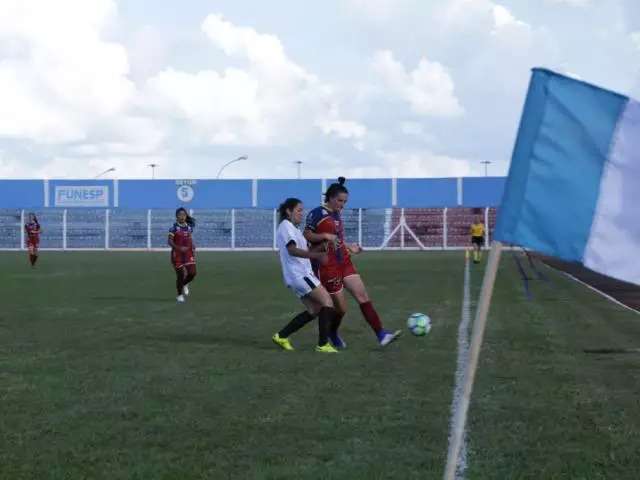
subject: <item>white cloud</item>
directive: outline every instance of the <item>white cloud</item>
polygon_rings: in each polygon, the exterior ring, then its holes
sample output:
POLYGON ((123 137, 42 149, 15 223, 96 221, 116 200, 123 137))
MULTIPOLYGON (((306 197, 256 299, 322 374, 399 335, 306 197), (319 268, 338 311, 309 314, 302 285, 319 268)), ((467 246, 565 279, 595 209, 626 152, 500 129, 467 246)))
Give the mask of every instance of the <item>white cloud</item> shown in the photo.
POLYGON ((590 4, 592 0, 546 0, 547 3, 563 4, 568 5, 574 7, 584 7, 590 4))
POLYGON ((352 11, 373 21, 382 23, 387 21, 392 17, 399 13, 403 13, 415 3, 411 0, 348 0, 347 2, 349 7, 352 11))
POLYGON ((211 14, 203 21, 202 30, 214 46, 222 51, 231 59, 245 63, 242 67, 227 68, 222 71, 204 70, 194 73, 185 72, 169 68, 148 80, 149 93, 161 109, 173 117, 188 122, 196 133, 199 141, 215 144, 248 144, 257 145, 282 144, 303 139, 313 134, 314 129, 320 129, 323 133, 345 139, 362 137, 366 131, 365 127, 355 122, 341 118, 336 107, 337 99, 333 89, 288 57, 280 40, 274 35, 260 33, 249 27, 236 26, 219 15, 211 14))
MULTIPOLYGON (((304 175, 389 175, 392 167, 397 175, 459 175, 472 157, 470 173, 482 174, 478 158, 506 163, 511 151, 530 70, 534 66, 548 67, 627 94, 639 96, 638 69, 640 30, 634 23, 632 0, 601 2, 582 0, 547 0, 523 4, 510 0, 346 0, 337 3, 291 4, 290 17, 275 19, 268 4, 257 3, 241 25, 218 15, 199 17, 198 7, 189 4, 168 24, 164 8, 138 9, 118 0, 0 0, 0 176, 92 176, 115 165, 118 176, 149 176, 148 163, 160 163, 162 176, 214 176, 219 166, 243 152, 252 159, 232 170, 239 175, 275 176, 292 174, 292 158, 305 158, 304 175), (292 22, 301 15, 312 15, 315 22, 292 22), (333 164, 322 161, 323 154, 338 159, 333 164)), ((223 13, 228 2, 218 2, 223 13)))
POLYGON ((366 134, 367 128, 357 122, 341 120, 335 120, 327 119, 329 120, 320 121, 319 126, 325 134, 334 134, 343 139, 360 139, 366 134))
POLYGON ((384 163, 379 168, 379 172, 385 176, 406 177, 449 177, 468 176, 473 173, 470 162, 466 159, 452 157, 445 155, 439 155, 427 150, 406 151, 402 150, 400 151, 386 151, 378 152, 379 157, 384 163))
POLYGON ((407 121, 401 123, 401 132, 406 135, 416 136, 420 136, 424 135, 424 126, 420 123, 407 121))
POLYGON ((404 121, 400 123, 399 129, 402 134, 419 140, 424 143, 434 145, 438 144, 436 137, 432 133, 427 130, 426 126, 422 123, 417 122, 413 121, 404 121))
POLYGON ((455 95, 454 83, 446 67, 437 62, 432 62, 425 58, 421 59, 415 70, 409 72, 405 69, 404 65, 395 59, 392 52, 388 50, 376 52, 373 62, 373 68, 381 77, 391 93, 409 103, 413 111, 418 114, 447 117, 455 117, 463 114, 463 109, 455 95))
POLYGON ((116 6, 112 0, 63 0, 55 3, 38 0, 6 0, 0 3, 0 44, 8 45, 0 62, 0 135, 29 139, 40 142, 61 143, 86 138, 94 124, 105 118, 121 114, 127 107, 135 94, 135 87, 127 77, 129 68, 126 51, 121 45, 104 40, 102 34, 115 14, 116 6))

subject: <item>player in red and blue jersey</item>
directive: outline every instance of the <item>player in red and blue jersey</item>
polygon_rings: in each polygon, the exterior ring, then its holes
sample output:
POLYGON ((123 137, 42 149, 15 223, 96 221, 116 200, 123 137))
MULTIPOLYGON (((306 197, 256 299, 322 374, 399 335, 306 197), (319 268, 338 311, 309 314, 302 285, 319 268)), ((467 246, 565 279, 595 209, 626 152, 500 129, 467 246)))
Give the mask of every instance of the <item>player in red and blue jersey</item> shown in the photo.
POLYGON ((331 295, 337 315, 330 331, 330 340, 335 348, 345 348, 346 344, 339 335, 339 328, 342 318, 346 314, 347 305, 344 293, 345 288, 359 304, 362 315, 375 333, 381 346, 385 346, 392 342, 400 335, 400 331, 390 332, 384 329, 378 314, 369 297, 365 286, 361 278, 351 260, 351 255, 362 253, 362 247, 357 244, 350 244, 345 241, 344 232, 344 226, 341 213, 347 202, 349 193, 345 185, 345 177, 340 177, 337 183, 331 184, 325 195, 325 204, 310 211, 308 215, 304 235, 308 242, 312 245, 312 249, 326 249, 327 255, 325 260, 314 265, 318 277, 325 288, 331 295))
POLYGON ((185 208, 180 208, 176 210, 176 221, 169 231, 168 244, 172 247, 171 254, 171 261, 176 272, 177 303, 185 303, 185 297, 189 295, 189 291, 188 284, 196 277, 195 245, 192 237, 195 224, 195 219, 189 215, 185 208))
POLYGON ((34 213, 28 213, 28 222, 24 226, 26 234, 27 246, 31 266, 34 268, 39 256, 39 248, 41 228, 36 216, 34 213))

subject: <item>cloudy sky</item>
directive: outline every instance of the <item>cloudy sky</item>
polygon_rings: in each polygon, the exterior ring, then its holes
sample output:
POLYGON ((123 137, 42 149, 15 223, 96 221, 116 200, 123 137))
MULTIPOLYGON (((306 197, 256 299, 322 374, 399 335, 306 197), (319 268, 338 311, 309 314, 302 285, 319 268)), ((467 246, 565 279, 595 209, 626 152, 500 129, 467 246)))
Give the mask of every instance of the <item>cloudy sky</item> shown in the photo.
POLYGON ((114 166, 118 178, 149 178, 149 163, 158 163, 157 176, 172 178, 214 178, 222 164, 244 154, 250 158, 225 168, 224 177, 293 178, 300 160, 304 177, 458 176, 483 174, 482 161, 490 161, 489 174, 506 174, 531 67, 543 66, 640 98, 640 2, 633 0, 327 0, 321 2, 233 0, 153 0, 0 0, 0 178, 64 178, 93 177, 114 166))

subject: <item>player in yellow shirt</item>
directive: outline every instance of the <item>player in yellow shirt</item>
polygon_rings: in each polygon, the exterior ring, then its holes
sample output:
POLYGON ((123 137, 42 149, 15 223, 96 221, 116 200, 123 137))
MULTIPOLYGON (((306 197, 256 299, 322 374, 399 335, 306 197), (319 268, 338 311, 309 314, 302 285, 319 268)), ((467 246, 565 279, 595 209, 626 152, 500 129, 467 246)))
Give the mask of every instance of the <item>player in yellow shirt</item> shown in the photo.
POLYGON ((482 258, 482 249, 484 245, 485 241, 485 226, 480 217, 478 217, 475 222, 471 225, 470 229, 471 237, 471 242, 473 246, 473 259, 474 263, 479 263, 482 258))

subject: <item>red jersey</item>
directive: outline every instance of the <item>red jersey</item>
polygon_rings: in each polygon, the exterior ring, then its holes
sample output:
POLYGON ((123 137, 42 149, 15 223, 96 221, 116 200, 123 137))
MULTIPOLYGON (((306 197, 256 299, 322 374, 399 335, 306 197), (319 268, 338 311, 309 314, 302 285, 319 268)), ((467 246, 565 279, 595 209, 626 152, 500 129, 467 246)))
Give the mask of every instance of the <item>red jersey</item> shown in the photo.
POLYGON ((344 223, 339 212, 332 211, 325 206, 320 206, 310 211, 306 220, 306 228, 315 233, 328 233, 336 235, 337 238, 335 242, 327 242, 328 262, 333 263, 341 264, 349 262, 350 254, 345 244, 344 231, 344 223))
POLYGON ((187 251, 183 252, 175 248, 172 249, 171 256, 172 262, 176 268, 181 268, 182 266, 195 264, 194 248, 192 239, 193 227, 187 224, 182 224, 174 223, 169 232, 169 237, 171 237, 176 247, 187 247, 187 251))
POLYGON ((40 237, 40 225, 35 222, 30 222, 25 225, 25 230, 27 234, 27 239, 28 243, 33 244, 38 244, 40 237))

